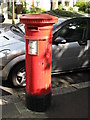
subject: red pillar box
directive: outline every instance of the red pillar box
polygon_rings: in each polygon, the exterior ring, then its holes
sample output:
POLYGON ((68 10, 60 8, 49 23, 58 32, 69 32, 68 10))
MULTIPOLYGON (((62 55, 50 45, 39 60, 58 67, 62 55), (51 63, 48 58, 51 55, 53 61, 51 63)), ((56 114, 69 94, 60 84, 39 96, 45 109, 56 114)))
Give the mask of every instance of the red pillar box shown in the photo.
POLYGON ((52 32, 53 24, 57 22, 58 20, 58 18, 47 14, 27 14, 29 15, 21 16, 19 21, 25 24, 25 31, 26 49, 26 104, 27 108, 36 111, 44 111, 50 106, 51 100, 51 76, 52 58, 52 32))

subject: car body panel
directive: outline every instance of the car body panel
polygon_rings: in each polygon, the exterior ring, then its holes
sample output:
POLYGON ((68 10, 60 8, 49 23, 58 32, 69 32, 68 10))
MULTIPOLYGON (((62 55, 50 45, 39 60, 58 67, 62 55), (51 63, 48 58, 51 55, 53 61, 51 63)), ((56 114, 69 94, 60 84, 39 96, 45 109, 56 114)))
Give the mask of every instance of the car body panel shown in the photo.
POLYGON ((69 69, 71 69, 69 70, 75 69, 79 67, 78 65, 79 63, 80 58, 81 60, 80 52, 84 53, 83 52, 83 47, 79 46, 78 42, 74 42, 72 43, 68 43, 61 45, 63 44, 58 44, 60 45, 56 46, 56 48, 53 52, 53 57, 54 55, 53 59, 54 65, 53 66, 53 70, 61 71, 59 70, 64 71, 65 71, 69 69))
POLYGON ((21 54, 25 54, 25 42, 22 42, 18 40, 17 39, 10 36, 7 36, 9 35, 2 33, 4 34, 0 35, 1 40, 0 43, 0 55, 2 58, 2 63, 0 62, 2 65, 3 66, 4 66, 13 59, 17 57, 18 56, 23 55, 21 54))

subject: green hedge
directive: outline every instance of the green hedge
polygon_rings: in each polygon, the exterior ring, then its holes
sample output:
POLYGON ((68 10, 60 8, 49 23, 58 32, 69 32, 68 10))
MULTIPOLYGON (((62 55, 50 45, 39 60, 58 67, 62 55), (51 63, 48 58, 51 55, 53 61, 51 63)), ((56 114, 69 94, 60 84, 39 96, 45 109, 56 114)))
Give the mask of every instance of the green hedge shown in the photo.
POLYGON ((79 7, 79 11, 84 11, 82 12, 90 13, 90 0, 89 2, 85 2, 85 0, 81 1, 78 1, 75 6, 79 7))
POLYGON ((55 10, 46 11, 42 9, 35 7, 36 8, 31 8, 30 11, 26 11, 27 14, 40 13, 44 13, 53 15, 59 17, 78 17, 82 16, 82 15, 76 12, 67 11, 63 10, 60 10, 60 8, 55 10))
POLYGON ((26 13, 32 13, 30 14, 36 13, 40 13, 46 11, 43 9, 41 9, 37 7, 32 7, 31 9, 26 11, 26 13))
POLYGON ((57 10, 53 10, 44 12, 42 13, 46 13, 59 17, 78 17, 83 16, 81 14, 74 12, 62 10, 56 9, 57 10))

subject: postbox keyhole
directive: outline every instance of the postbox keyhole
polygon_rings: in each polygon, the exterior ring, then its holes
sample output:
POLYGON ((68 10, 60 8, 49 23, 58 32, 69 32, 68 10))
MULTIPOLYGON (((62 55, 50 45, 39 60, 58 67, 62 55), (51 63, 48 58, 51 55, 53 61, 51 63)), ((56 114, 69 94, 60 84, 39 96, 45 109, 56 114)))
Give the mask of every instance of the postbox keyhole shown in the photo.
POLYGON ((42 67, 44 64, 44 62, 42 62, 42 67))

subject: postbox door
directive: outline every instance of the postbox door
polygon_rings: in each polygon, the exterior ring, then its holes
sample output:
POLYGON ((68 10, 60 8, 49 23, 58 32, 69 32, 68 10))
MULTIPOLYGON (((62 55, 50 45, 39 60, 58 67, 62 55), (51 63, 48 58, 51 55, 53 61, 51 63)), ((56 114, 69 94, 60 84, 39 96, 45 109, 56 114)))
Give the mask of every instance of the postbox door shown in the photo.
POLYGON ((26 74, 27 79, 26 80, 26 84, 30 84, 25 86, 28 88, 26 88, 28 92, 31 92, 31 94, 44 94, 49 92, 51 88, 51 74, 52 58, 52 43, 48 41, 52 38, 46 40, 42 41, 37 40, 39 41, 26 40, 26 46, 29 46, 27 47, 26 48, 26 70, 27 68, 26 72, 27 76, 26 74))

